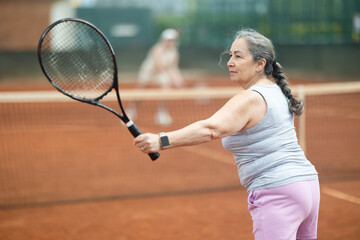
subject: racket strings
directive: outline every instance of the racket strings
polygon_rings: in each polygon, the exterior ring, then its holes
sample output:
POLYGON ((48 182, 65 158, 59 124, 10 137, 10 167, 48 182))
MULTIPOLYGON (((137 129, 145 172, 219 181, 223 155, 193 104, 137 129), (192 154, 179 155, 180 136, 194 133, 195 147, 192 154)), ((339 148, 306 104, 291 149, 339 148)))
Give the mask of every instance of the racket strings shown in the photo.
POLYGON ((94 29, 90 26, 81 22, 71 21, 66 21, 56 25, 48 32, 43 41, 41 49, 41 56, 44 68, 51 79, 57 86, 67 93, 78 98, 89 99, 97 99, 103 96, 106 92, 112 88, 115 68, 112 56, 112 52, 103 37, 94 29))

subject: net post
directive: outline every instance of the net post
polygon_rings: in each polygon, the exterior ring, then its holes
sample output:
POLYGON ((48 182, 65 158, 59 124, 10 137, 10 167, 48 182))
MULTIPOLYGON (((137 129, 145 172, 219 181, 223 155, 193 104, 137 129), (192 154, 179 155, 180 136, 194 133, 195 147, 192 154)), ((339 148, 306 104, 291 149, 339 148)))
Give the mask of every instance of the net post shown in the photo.
MULTIPOLYGON (((306 110, 304 110, 304 111, 300 117, 299 118, 299 143, 301 147, 305 154, 306 154, 306 110)), ((303 85, 299 85, 297 90, 298 96, 299 98, 303 99, 304 103, 306 103, 306 93, 305 88, 303 85)))

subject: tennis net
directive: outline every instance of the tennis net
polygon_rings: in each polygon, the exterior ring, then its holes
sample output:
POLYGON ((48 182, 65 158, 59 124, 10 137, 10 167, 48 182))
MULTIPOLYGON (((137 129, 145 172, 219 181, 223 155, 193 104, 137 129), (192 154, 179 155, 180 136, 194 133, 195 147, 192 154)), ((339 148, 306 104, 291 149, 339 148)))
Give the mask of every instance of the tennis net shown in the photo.
MULTIPOLYGON (((230 153, 223 149, 220 140, 198 146, 174 149, 162 152, 159 159, 154 162, 132 145, 132 136, 116 117, 100 108, 74 101, 55 91, 33 91, 29 92, 0 92, 0 207, 4 208, 51 204, 80 201, 90 201, 132 197, 138 197, 222 190, 240 188, 236 166, 230 153)), ((298 85, 292 87, 295 94, 304 98, 306 102, 305 116, 296 120, 297 132, 301 143, 309 159, 316 167, 319 172, 321 180, 334 180, 360 177, 360 164, 357 158, 360 154, 360 150, 357 146, 360 141, 360 107, 358 103, 360 96, 360 82, 334 84, 298 85)), ((208 118, 239 90, 233 87, 216 87, 216 88, 169 90, 121 90, 121 96, 125 106, 139 100, 137 117, 134 121, 143 132, 158 132, 174 130, 200 119, 208 118), (159 105, 165 104, 172 119, 170 126, 158 125, 155 120, 159 105)), ((118 110, 115 95, 104 97, 105 104, 118 110)))

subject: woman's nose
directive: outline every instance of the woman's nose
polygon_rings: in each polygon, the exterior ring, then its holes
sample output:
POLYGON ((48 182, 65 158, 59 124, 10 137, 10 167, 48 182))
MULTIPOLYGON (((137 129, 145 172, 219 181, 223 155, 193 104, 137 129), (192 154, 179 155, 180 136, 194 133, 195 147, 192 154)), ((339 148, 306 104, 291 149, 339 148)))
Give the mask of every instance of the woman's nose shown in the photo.
POLYGON ((230 58, 227 63, 228 68, 229 67, 233 67, 234 65, 234 64, 231 58, 230 58))

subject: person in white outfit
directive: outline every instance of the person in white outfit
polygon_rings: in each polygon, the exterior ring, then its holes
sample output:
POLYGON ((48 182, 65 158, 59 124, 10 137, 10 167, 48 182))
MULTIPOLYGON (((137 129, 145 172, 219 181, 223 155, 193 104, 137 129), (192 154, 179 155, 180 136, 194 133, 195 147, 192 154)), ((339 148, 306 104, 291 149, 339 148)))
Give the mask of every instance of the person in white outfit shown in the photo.
MULTIPOLYGON (((179 55, 177 47, 177 43, 179 38, 179 33, 174 29, 165 29, 162 33, 158 42, 151 48, 142 64, 141 64, 138 77, 138 88, 143 89, 154 83, 159 86, 164 90, 172 88, 178 88, 183 87, 184 81, 179 69, 179 55)), ((172 119, 167 110, 166 101, 161 101, 159 104, 157 113, 155 116, 155 123, 161 125, 168 125, 172 123, 172 119)), ((138 102, 133 102, 126 111, 131 120, 136 118, 138 102)))

